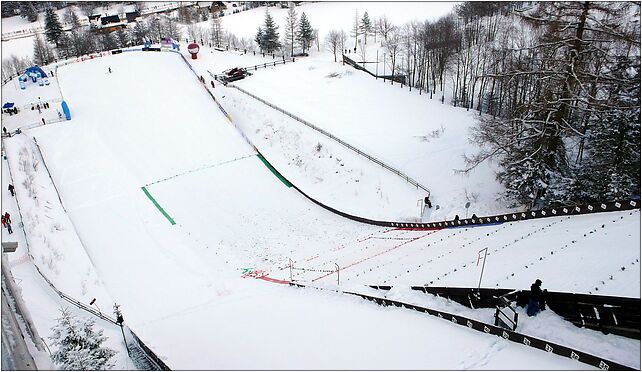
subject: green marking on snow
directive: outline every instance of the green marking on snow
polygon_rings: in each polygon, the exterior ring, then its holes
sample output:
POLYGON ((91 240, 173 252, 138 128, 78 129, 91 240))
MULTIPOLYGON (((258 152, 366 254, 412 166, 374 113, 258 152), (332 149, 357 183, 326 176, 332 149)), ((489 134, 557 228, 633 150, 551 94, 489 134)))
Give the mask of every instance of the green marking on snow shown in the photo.
POLYGON ((260 153, 256 155, 259 157, 259 158, 270 171, 283 183, 288 187, 292 187, 292 184, 279 173, 260 153))
POLYGON ((147 187, 142 187, 143 191, 156 207, 168 220, 171 224, 171 225, 175 225, 176 223, 175 222, 166 212, 151 195, 146 188, 147 187))

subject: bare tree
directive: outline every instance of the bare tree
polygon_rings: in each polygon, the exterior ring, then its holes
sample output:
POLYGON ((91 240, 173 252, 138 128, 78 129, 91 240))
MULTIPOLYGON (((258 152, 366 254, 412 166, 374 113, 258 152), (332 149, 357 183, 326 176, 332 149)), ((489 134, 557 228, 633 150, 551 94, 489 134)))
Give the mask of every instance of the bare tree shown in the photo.
POLYGON ((360 34, 360 28, 359 15, 357 10, 355 10, 355 16, 353 24, 350 32, 350 36, 355 38, 354 39, 354 51, 356 52, 357 45, 357 41, 360 34))
POLYGON ((377 20, 376 25, 377 32, 381 34, 384 38, 384 41, 387 41, 388 35, 390 31, 394 28, 394 25, 389 21, 385 15, 382 16, 382 17, 377 20))
MULTIPOLYGON (((332 52, 334 56, 334 62, 337 62, 337 49, 338 49, 342 48, 343 40, 342 39, 342 32, 344 38, 346 34, 342 31, 332 30, 326 35, 325 44, 328 50, 332 52)), ((343 50, 341 49, 342 54, 343 50)))
POLYGON ((389 56, 390 60, 388 64, 391 70, 391 75, 394 77, 397 66, 397 58, 401 50, 401 34, 397 27, 393 27, 388 33, 388 38, 384 42, 384 47, 386 51, 387 56, 389 56))

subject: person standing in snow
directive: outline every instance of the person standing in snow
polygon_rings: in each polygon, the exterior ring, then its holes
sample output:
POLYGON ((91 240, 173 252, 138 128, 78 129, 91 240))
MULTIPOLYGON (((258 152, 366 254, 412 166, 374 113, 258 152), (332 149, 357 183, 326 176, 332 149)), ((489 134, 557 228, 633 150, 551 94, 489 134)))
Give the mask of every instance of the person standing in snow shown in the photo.
POLYGON ((5 221, 6 222, 6 226, 9 234, 12 234, 13 231, 12 230, 10 223, 5 221))
POLYGON ((533 316, 540 311, 540 304, 543 298, 543 293, 541 287, 542 281, 538 278, 531 286, 530 296, 529 299, 526 310, 528 316, 533 316))
POLYGON ((10 214, 7 212, 5 212, 4 216, 3 216, 8 223, 11 223, 10 214))
POLYGON ((4 216, 3 215, 0 219, 2 224, 2 226, 6 228, 6 220, 4 216))
POLYGON ((15 196, 14 186, 11 184, 9 184, 8 187, 8 189, 11 194, 11 196, 15 196))
POLYGON ((3 134, 6 135, 8 134, 8 132, 6 128, 7 127, 3 127, 2 131, 3 129, 3 134))
POLYGON ((110 67, 108 67, 108 73, 112 73, 112 71, 110 67))

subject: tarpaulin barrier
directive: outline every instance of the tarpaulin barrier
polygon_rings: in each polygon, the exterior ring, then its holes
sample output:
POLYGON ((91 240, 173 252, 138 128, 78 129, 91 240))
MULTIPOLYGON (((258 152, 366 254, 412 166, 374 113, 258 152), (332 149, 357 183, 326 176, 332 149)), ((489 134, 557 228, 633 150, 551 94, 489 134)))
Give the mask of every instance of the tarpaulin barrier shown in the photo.
MULTIPOLYGON (((634 370, 634 368, 578 350, 548 341, 509 330, 473 319, 458 315, 438 310, 393 300, 362 294, 351 292, 338 292, 360 297, 384 306, 391 306, 400 307, 428 314, 460 326, 466 327, 472 330, 501 337, 509 341, 517 343, 572 359, 605 370, 634 370)), ((309 286, 296 283, 290 283, 291 286, 306 288, 309 286)), ((311 288, 320 289, 315 287, 308 287, 311 288)))
MULTIPOLYGON (((640 339, 641 324, 640 320, 641 306, 640 298, 611 296, 562 292, 547 292, 545 301, 549 309, 577 326, 636 339, 640 339)), ((499 297, 504 296, 523 308, 527 304, 530 294, 530 290, 522 290, 499 288, 468 288, 446 287, 411 286, 411 289, 449 299, 470 308, 491 308, 501 305, 499 297)), ((391 290, 391 286, 370 285, 371 288, 381 290, 391 290)))

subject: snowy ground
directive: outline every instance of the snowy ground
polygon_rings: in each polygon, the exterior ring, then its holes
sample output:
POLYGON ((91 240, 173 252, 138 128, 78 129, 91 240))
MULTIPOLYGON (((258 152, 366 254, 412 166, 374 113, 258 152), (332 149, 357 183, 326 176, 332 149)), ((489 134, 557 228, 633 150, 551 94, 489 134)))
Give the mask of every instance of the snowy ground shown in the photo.
MULTIPOLYGON (((291 258, 297 268, 332 270, 336 262, 341 268, 342 288, 367 290, 364 284, 422 284, 439 279, 439 285, 475 286, 479 271, 474 264, 478 249, 490 247, 483 287, 526 287, 538 276, 550 290, 588 292, 639 297, 639 212, 612 213, 566 219, 549 219, 477 228, 419 232, 384 229, 346 221, 314 205, 272 174, 222 115, 183 62, 171 53, 127 53, 66 66, 59 69, 61 89, 71 108, 73 120, 31 129, 8 140, 6 149, 12 169, 20 159, 20 149, 33 149, 30 138, 36 136, 68 213, 55 221, 71 221, 81 244, 55 264, 66 271, 59 284, 85 301, 89 301, 76 286, 88 272, 80 263, 90 259, 98 279, 95 290, 121 304, 127 324, 172 368, 183 369, 504 369, 525 367, 540 369, 585 369, 586 365, 464 329, 408 310, 382 308, 361 300, 324 291, 298 290, 248 277, 248 273, 260 271, 276 279, 290 279, 286 266, 291 258), (168 217, 144 194, 143 186, 168 217), (101 90, 84 84, 90 78, 101 90), (618 246, 617 250, 604 250, 606 244, 618 246), (189 99, 176 100, 176 92, 189 99), (158 77, 154 79, 139 79, 143 75, 158 77)), ((523 323, 522 331, 546 337, 545 329, 563 324, 569 332, 559 332, 555 341, 597 353, 639 369, 639 341, 613 337, 603 338, 547 315, 523 323)), ((59 305, 51 300, 41 279, 27 271, 19 272, 27 304, 35 304, 38 328, 48 329, 59 305)), ((251 117, 253 113, 295 132, 294 126, 238 98, 227 102, 240 129, 260 128, 251 117)), ((294 279, 334 288, 335 275, 302 270, 294 279)), ((42 178, 34 178, 45 200, 58 201, 51 184, 42 178)), ((309 187, 305 174, 284 167, 286 171, 309 187)), ((364 171, 364 185, 373 184, 380 175, 364 171)), ((28 209, 27 189, 19 185, 18 198, 28 209)), ((110 343, 118 347, 118 329, 110 330, 110 343)), ((356 154, 345 157, 347 164, 360 164, 356 154)), ((35 270, 27 259, 14 267, 35 270)), ((288 146, 269 147, 277 157, 288 146)), ((66 239, 72 239, 71 228, 62 223, 66 239)), ((318 167, 318 172, 335 172, 333 167, 318 167)), ((338 196, 330 186, 327 201, 338 196)), ((29 230, 30 234, 39 234, 40 224, 29 230)), ((125 361, 118 361, 119 368, 126 368, 125 361)))
POLYGON ((451 220, 457 213, 461 218, 466 215, 465 203, 470 202, 469 215, 491 215, 509 211, 508 203, 501 198, 502 186, 495 180, 493 164, 485 162, 468 175, 458 174, 456 170, 465 168, 463 155, 475 151, 476 147, 468 142, 468 132, 474 121, 474 113, 463 109, 441 104, 437 98, 431 99, 427 96, 389 85, 351 67, 342 65, 323 58, 306 58, 294 63, 270 69, 257 70, 252 76, 234 83, 250 92, 324 129, 347 142, 399 169, 430 189, 432 202, 440 210, 430 210, 424 217, 424 221, 451 220))

